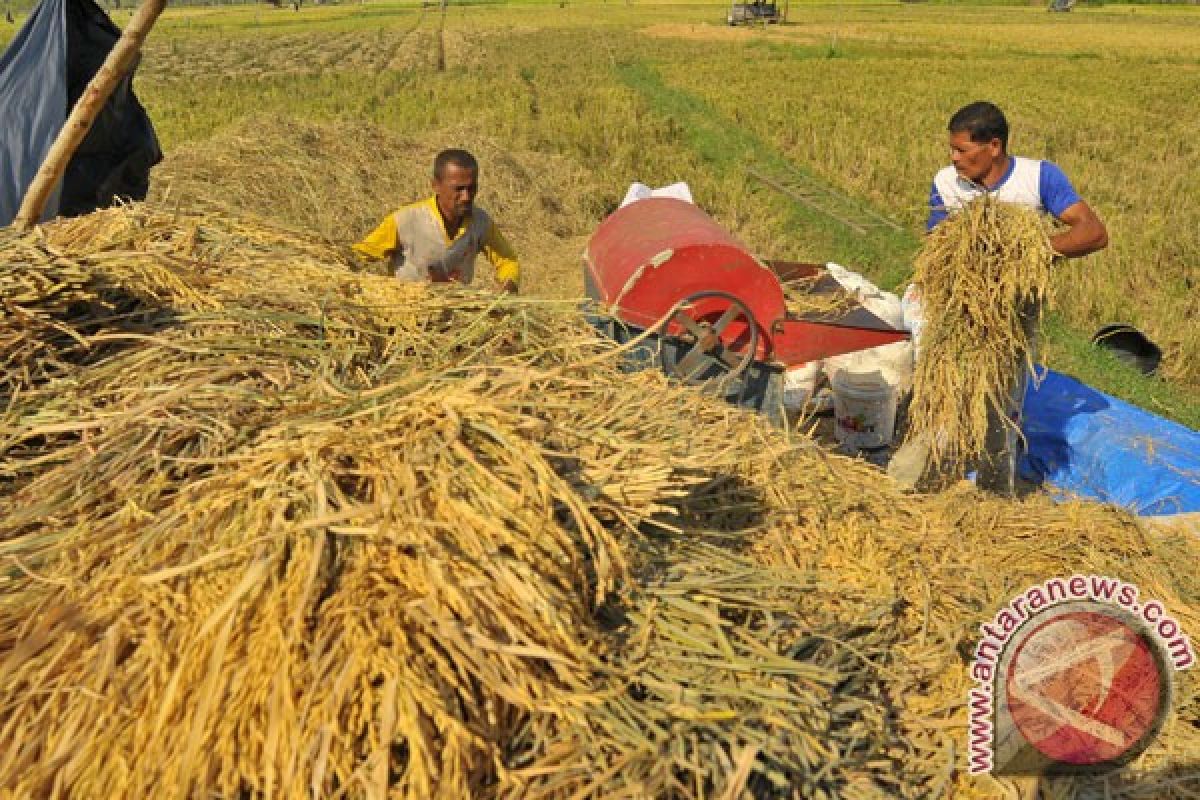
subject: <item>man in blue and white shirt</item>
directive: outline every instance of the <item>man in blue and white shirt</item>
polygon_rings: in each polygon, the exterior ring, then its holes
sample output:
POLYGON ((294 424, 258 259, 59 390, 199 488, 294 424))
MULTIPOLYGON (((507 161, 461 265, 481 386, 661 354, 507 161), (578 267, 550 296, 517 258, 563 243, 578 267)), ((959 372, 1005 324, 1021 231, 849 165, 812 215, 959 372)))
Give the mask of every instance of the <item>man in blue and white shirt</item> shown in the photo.
MULTIPOLYGON (((1000 200, 1049 213, 1066 225, 1068 229, 1051 238, 1051 246, 1061 257, 1080 257, 1103 249, 1108 243, 1107 229, 1092 209, 1081 199, 1062 170, 1052 163, 1007 154, 1009 128, 1002 111, 990 102, 974 102, 958 110, 950 119, 948 130, 952 164, 937 172, 931 190, 927 230, 931 230, 940 222, 978 196, 988 193, 1000 200)), ((998 414, 990 415, 986 458, 976 466, 978 486, 1009 495, 1015 490, 1015 468, 1020 445, 1016 430, 1025 393, 1026 377, 1024 369, 1010 396, 1005 420, 998 414)), ((895 453, 887 471, 904 484, 915 485, 925 470, 929 453, 928 443, 910 442, 895 453)), ((1023 315, 1028 339, 1036 345, 1038 309, 1031 308, 1023 315)))
POLYGON ((982 194, 989 193, 1002 201, 1049 213, 1068 226, 1067 230, 1051 239, 1051 245, 1058 254, 1068 257, 1080 257, 1104 248, 1108 241, 1105 226, 1090 207, 1079 196, 1062 170, 1055 163, 1008 155, 1007 148, 1009 130, 1007 122, 999 108, 988 102, 975 102, 962 108, 951 117, 948 127, 952 165, 945 167, 936 174, 932 185, 927 229, 932 229, 952 212, 982 194))

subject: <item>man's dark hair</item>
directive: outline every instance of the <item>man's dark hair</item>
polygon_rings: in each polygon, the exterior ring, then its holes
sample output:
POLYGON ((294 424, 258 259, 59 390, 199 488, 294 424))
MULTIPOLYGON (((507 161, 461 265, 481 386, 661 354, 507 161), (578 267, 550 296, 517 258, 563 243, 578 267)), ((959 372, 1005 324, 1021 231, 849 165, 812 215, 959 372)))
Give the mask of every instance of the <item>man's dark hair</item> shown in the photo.
POLYGON ((1007 152, 1009 129, 1006 118, 999 108, 990 102, 978 101, 960 108, 951 118, 947 127, 950 133, 968 132, 972 142, 985 143, 995 138, 1000 140, 1005 151, 1007 152))
POLYGON ((474 156, 466 150, 458 149, 448 149, 440 152, 435 158, 432 177, 439 180, 443 175, 447 166, 451 165, 478 172, 478 163, 474 156))

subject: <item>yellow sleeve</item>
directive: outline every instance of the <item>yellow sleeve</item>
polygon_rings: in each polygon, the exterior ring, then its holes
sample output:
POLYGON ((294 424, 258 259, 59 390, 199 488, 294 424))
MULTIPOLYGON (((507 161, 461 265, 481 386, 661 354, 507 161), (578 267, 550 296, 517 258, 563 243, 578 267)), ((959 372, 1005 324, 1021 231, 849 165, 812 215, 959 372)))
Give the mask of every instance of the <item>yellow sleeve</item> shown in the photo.
POLYGON ((394 214, 389 214, 382 223, 361 241, 353 245, 353 250, 361 255, 371 259, 385 259, 397 248, 397 229, 394 214))
POLYGON ((492 223, 484 240, 483 251, 485 255, 495 268, 496 281, 501 284, 510 283, 517 283, 519 276, 519 265, 516 254, 512 247, 499 231, 496 225, 492 223))

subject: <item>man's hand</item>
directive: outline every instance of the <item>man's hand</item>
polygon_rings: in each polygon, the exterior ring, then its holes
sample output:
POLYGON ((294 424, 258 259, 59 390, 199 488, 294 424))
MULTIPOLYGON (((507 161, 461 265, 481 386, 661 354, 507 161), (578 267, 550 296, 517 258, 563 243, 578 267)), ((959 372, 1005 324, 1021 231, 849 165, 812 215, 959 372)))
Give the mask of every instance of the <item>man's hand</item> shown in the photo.
POLYGON ((505 281, 501 286, 501 288, 505 293, 514 295, 518 293, 517 283, 514 281, 505 281))
POLYGON ((1108 245, 1108 235, 1104 224, 1090 207, 1083 200, 1066 209, 1058 218, 1068 226, 1068 230, 1051 238, 1050 243, 1055 252, 1064 257, 1081 257, 1100 250, 1108 245))

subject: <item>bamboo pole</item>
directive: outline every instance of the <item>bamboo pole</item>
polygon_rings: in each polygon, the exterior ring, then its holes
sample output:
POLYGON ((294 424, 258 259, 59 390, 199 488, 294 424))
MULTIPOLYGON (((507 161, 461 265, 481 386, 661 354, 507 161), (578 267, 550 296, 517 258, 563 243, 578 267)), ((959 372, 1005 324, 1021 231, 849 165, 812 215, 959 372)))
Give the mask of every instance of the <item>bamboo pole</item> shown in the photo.
POLYGON ((13 226, 20 230, 27 230, 39 220, 48 199, 76 150, 91 128, 96 116, 102 109, 118 83, 131 68, 140 51, 143 41, 166 5, 166 0, 144 0, 101 66, 75 104, 26 193, 13 226))

